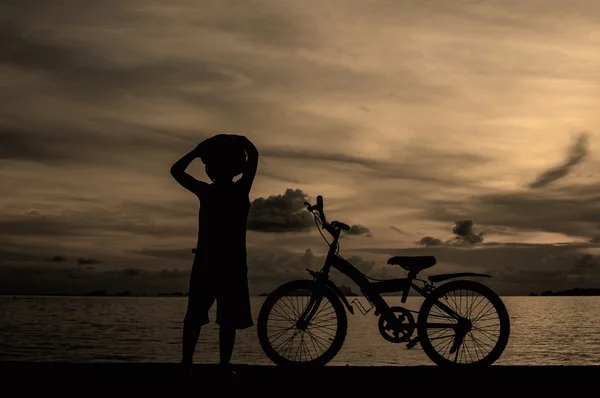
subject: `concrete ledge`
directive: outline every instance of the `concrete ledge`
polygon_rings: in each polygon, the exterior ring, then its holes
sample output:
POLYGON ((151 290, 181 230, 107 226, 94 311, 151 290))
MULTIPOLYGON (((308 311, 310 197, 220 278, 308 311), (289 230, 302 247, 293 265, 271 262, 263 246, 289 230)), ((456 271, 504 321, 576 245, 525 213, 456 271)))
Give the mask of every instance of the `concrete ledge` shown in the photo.
POLYGON ((165 363, 86 363, 0 362, 0 377, 4 385, 13 383, 22 384, 31 381, 39 386, 44 386, 44 392, 49 392, 50 386, 61 386, 63 393, 66 386, 73 387, 77 385, 120 388, 153 389, 160 386, 175 389, 180 387, 196 389, 205 393, 207 388, 221 391, 233 388, 247 392, 262 392, 287 390, 304 393, 314 391, 319 385, 320 391, 351 392, 356 393, 364 388, 366 394, 387 392, 401 395, 407 391, 427 393, 449 392, 453 397, 456 393, 478 396, 482 393, 482 387, 485 391, 511 395, 568 394, 581 391, 589 394, 596 390, 600 376, 600 367, 524 366, 494 366, 482 369, 458 370, 442 368, 435 366, 409 367, 374 367, 328 366, 322 368, 298 370, 267 366, 233 365, 238 377, 232 378, 223 376, 218 365, 194 365, 194 376, 185 375, 179 364, 165 363))

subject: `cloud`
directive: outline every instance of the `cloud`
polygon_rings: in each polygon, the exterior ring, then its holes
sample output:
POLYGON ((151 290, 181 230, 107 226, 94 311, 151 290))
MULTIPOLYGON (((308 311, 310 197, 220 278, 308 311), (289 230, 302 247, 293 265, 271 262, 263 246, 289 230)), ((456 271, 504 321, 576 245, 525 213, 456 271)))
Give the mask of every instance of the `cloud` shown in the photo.
POLYGON ((368 228, 361 225, 352 225, 348 231, 346 231, 347 234, 352 235, 362 235, 364 234, 370 236, 370 232, 371 232, 368 228))
POLYGON ((14 294, 83 294, 90 291, 105 290, 112 294, 128 290, 135 294, 154 294, 168 292, 187 292, 190 272, 177 269, 164 269, 154 270, 135 267, 114 268, 107 270, 97 270, 92 266, 82 267, 74 265, 45 265, 40 262, 28 262, 20 261, 2 265, 0 260, 0 292, 14 294))
POLYGON ((142 274, 143 272, 143 270, 139 268, 127 268, 125 269, 124 269, 120 272, 124 275, 131 276, 138 276, 142 274))
POLYGON ((306 209, 304 202, 310 199, 301 189, 287 189, 284 194, 272 195, 266 198, 260 197, 254 200, 251 205, 247 226, 249 230, 254 231, 268 233, 299 232, 308 232, 314 225, 314 221, 313 217, 306 209))
MULTIPOLYGON (((310 269, 316 271, 322 268, 325 262, 326 255, 316 256, 309 247, 303 252, 295 252, 287 250, 276 250, 264 248, 257 248, 249 250, 248 256, 249 278, 253 285, 264 286, 263 289, 272 289, 282 283, 292 280, 310 277, 306 269, 310 269)), ((373 277, 380 277, 387 276, 382 265, 378 266, 373 260, 366 259, 358 255, 350 255, 345 259, 362 272, 373 277)), ((333 268, 330 276, 337 284, 353 285, 353 281, 333 268)))
POLYGON ((191 261, 194 255, 190 248, 172 249, 152 249, 144 248, 144 249, 132 251, 132 253, 140 254, 145 256, 149 256, 164 259, 171 259, 191 261))
POLYGON ((419 245, 426 246, 454 245, 461 246, 465 246, 479 244, 483 242, 484 232, 475 233, 472 220, 461 220, 455 222, 455 225, 452 230, 454 237, 444 242, 440 239, 429 236, 424 237, 415 243, 419 245))
POLYGON ((469 245, 481 243, 483 242, 483 232, 475 233, 473 229, 473 220, 462 220, 460 221, 456 221, 455 225, 452 230, 452 231, 456 236, 450 241, 454 244, 463 245, 461 244, 469 245))
POLYGON ((83 258, 81 257, 77 259, 77 263, 80 265, 94 265, 99 264, 102 262, 98 260, 93 258, 83 258))
POLYGON ((66 261, 66 257, 61 255, 55 255, 55 256, 47 258, 47 261, 50 262, 64 262, 66 261))
POLYGON ((173 219, 169 219, 169 215, 173 215, 176 221, 186 220, 184 216, 188 216, 192 213, 186 213, 174 206, 171 210, 168 205, 162 206, 140 206, 121 204, 111 210, 99 208, 93 208, 82 210, 74 210, 35 215, 8 215, 0 218, 0 236, 25 237, 52 237, 57 238, 76 237, 102 237, 124 235, 141 235, 161 237, 179 237, 190 235, 181 225, 173 224, 173 219), (147 217, 153 213, 152 208, 162 209, 162 214, 165 219, 148 222, 147 217))
MULTIPOLYGON (((16 253, 9 256, 0 252, 0 292, 51 294, 61 293, 80 294, 95 290, 105 290, 113 293, 128 290, 135 294, 147 293, 174 292, 178 291, 187 292, 192 261, 179 262, 180 253, 176 251, 169 252, 151 249, 141 251, 158 255, 165 259, 161 268, 149 269, 145 258, 133 258, 126 264, 120 267, 105 261, 101 270, 63 263, 44 263, 43 257, 35 259, 16 253), (181 263, 181 267, 165 267, 164 264, 172 264, 181 263), (168 260, 169 255, 175 256, 168 260)), ((306 269, 319 270, 325 262, 325 255, 316 255, 309 247, 303 251, 292 251, 275 247, 259 246, 249 246, 248 251, 249 280, 253 294, 262 293, 290 280, 310 277, 306 269)), ((363 272, 372 275, 384 275, 374 261, 366 259, 358 255, 351 255, 346 259, 363 272)), ((338 283, 352 283, 337 271, 332 269, 332 278, 338 283)))
MULTIPOLYGON (((103 56, 96 48, 73 44, 65 40, 60 40, 51 34, 46 34, 26 25, 5 21, 0 28, 0 36, 4 39, 0 45, 0 64, 8 65, 20 70, 40 73, 54 84, 66 90, 66 94, 82 100, 98 100, 105 101, 127 93, 135 93, 153 96, 175 94, 187 82, 202 83, 219 88, 223 88, 236 83, 235 78, 222 69, 217 62, 205 61, 195 61, 180 59, 156 60, 152 63, 138 63, 127 65, 103 56)), ((219 103, 219 97, 215 95, 213 104, 219 103)), ((197 99, 201 100, 202 96, 198 94, 197 99)), ((208 97, 204 101, 209 104, 208 97)))
POLYGON ((413 256, 432 255, 436 257, 437 262, 435 266, 423 271, 421 277, 434 274, 458 272, 475 272, 492 275, 490 279, 480 280, 502 295, 527 295, 532 292, 565 290, 576 287, 600 287, 600 261, 597 255, 585 253, 589 250, 598 250, 600 246, 592 244, 537 244, 515 243, 507 244, 492 242, 470 247, 451 245, 441 245, 424 248, 407 248, 403 249, 393 248, 363 248, 360 252, 389 256, 413 256))
POLYGON ((432 237, 430 236, 425 236, 415 243, 419 245, 426 246, 436 246, 443 245, 443 243, 441 239, 432 237))
POLYGON ((536 190, 516 191, 504 191, 480 194, 476 194, 465 199, 440 199, 430 201, 426 209, 420 212, 423 217, 437 221, 449 222, 467 216, 478 221, 486 229, 510 228, 516 231, 528 232, 535 231, 564 234, 568 236, 583 237, 590 239, 600 237, 600 231, 597 227, 600 223, 600 215, 599 198, 600 186, 596 183, 586 185, 574 184, 564 187, 549 188, 548 192, 543 193, 536 190))
MULTIPOLYGON (((484 2, 450 5, 438 1, 435 7, 396 2, 350 3, 340 9, 334 2, 311 8, 297 2, 228 1, 219 3, 102 0, 84 4, 75 0, 59 0, 60 6, 41 0, 23 0, 0 6, 0 189, 0 249, 8 253, 1 264, 42 261, 47 270, 62 264, 82 269, 59 274, 72 283, 74 274, 113 286, 120 283, 172 283, 185 289, 185 278, 149 276, 157 270, 189 267, 193 254, 185 248, 187 238, 193 247, 197 223, 197 202, 173 182, 167 171, 172 162, 208 135, 232 131, 251 136, 263 156, 252 194, 266 201, 251 208, 249 242, 289 247, 293 254, 272 254, 273 261, 286 260, 299 266, 310 257, 303 249, 313 246, 312 233, 290 236, 282 232, 309 232, 314 223, 301 205, 283 206, 297 201, 284 190, 291 184, 305 192, 322 191, 338 214, 357 214, 377 238, 367 240, 350 237, 346 248, 363 243, 380 246, 388 225, 402 225, 406 236, 392 236, 406 244, 423 237, 418 253, 465 249, 488 249, 489 236, 506 229, 519 241, 521 232, 556 232, 600 242, 598 183, 561 187, 571 171, 593 156, 583 135, 562 165, 526 178, 525 190, 505 188, 519 185, 529 166, 548 154, 522 151, 536 144, 560 145, 565 129, 595 130, 594 89, 598 84, 596 44, 588 32, 594 29, 597 5, 526 4, 519 2, 490 5, 484 2), (456 220, 475 220, 478 229, 444 237, 440 232, 419 232, 414 226, 430 223, 453 226, 456 220), (90 271, 69 262, 76 257, 103 259, 102 267, 89 274, 76 273, 90 271), (44 261, 57 253, 68 253, 69 261, 59 263, 44 261), (124 269, 125 274, 103 274, 108 267, 124 269), (23 214, 30 207, 39 212, 28 219, 23 214), (142 274, 124 277, 138 268, 142 274), (32 250, 18 250, 30 243, 32 250)), ((265 263, 270 264, 269 247, 262 247, 265 263)), ((373 274, 393 269, 373 267, 373 274)))
POLYGON ((572 168, 584 160, 588 153, 589 139, 589 133, 581 133, 577 138, 575 143, 569 150, 566 160, 560 165, 552 168, 539 175, 533 182, 529 184, 529 188, 542 188, 568 175, 572 168))
POLYGON ((372 238, 373 236, 369 228, 358 224, 356 225, 351 225, 349 230, 347 231, 342 231, 342 234, 340 235, 340 239, 348 239, 348 236, 358 236, 362 235, 368 238, 372 238))
POLYGON ((600 269, 600 259, 596 256, 589 254, 585 254, 580 257, 576 259, 571 270, 572 273, 577 274, 588 274, 596 272, 600 269))
POLYGON ((406 235, 404 234, 406 234, 403 230, 399 228, 394 226, 390 226, 390 230, 391 229, 400 234, 406 235))

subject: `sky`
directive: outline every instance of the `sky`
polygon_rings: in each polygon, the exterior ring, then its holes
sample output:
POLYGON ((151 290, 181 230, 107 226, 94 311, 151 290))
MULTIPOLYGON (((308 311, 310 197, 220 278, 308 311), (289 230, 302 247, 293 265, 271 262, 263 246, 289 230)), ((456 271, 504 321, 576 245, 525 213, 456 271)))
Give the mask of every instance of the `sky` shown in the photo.
MULTIPOLYGON (((579 287, 600 287, 600 163, 595 146, 598 141, 600 93, 600 3, 593 1, 473 1, 323 0, 313 5, 292 1, 101 0, 84 3, 73 0, 0 0, 0 285, 0 292, 79 293, 94 290, 141 293, 186 291, 197 231, 199 201, 171 178, 169 166, 203 140, 220 132, 246 135, 260 150, 259 168, 252 191, 247 240, 250 288, 253 295, 265 292, 286 281, 309 276, 304 268, 320 269, 327 247, 302 203, 322 195, 329 220, 337 219, 354 227, 341 240, 340 254, 373 278, 404 277, 406 272, 385 262, 393 255, 434 255, 438 263, 421 275, 451 272, 484 272, 493 276, 483 281, 505 296, 579 287)), ((199 159, 188 169, 195 177, 208 181, 199 159)), ((333 280, 358 290, 341 275, 332 273, 333 280)))

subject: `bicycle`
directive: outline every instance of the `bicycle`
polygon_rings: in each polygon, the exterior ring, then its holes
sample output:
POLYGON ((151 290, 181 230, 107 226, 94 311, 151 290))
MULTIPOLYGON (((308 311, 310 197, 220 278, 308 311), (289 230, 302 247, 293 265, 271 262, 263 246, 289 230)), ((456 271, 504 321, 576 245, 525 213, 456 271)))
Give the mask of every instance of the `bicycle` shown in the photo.
POLYGON ((510 320, 506 307, 498 295, 484 284, 467 279, 447 280, 468 277, 492 277, 488 275, 469 272, 432 275, 428 277, 429 281, 417 278, 419 272, 437 264, 434 256, 391 257, 387 263, 391 265, 398 265, 408 272, 407 277, 382 280, 368 277, 339 255, 339 240, 341 232, 349 230, 350 226, 338 221, 327 222, 323 208, 323 198, 319 194, 316 205, 304 203, 312 214, 323 238, 330 246, 324 265, 320 271, 307 270, 313 278, 294 280, 283 284, 268 294, 260 310, 257 322, 258 339, 263 350, 270 360, 280 366, 324 366, 338 354, 345 340, 348 326, 345 308, 353 315, 354 310, 342 291, 329 278, 330 268, 335 268, 355 282, 372 308, 367 309, 357 298, 352 301, 364 315, 374 308, 380 334, 390 343, 406 343, 406 348, 413 348, 419 343, 427 356, 438 366, 488 366, 497 361, 507 346, 510 333, 510 320), (411 288, 425 298, 418 311, 409 310, 401 306, 390 307, 381 295, 385 293, 402 292, 401 301, 405 304, 411 288), (333 242, 329 243, 323 232, 323 228, 333 236, 333 242), (480 327, 474 325, 480 321, 493 322, 480 327), (456 290, 464 294, 448 299, 456 290), (291 346, 297 337, 300 342, 297 348, 291 346), (468 305, 468 298, 476 296, 475 300, 468 305), (474 337, 475 331, 482 334, 479 339, 474 337), (470 362, 462 362, 474 357, 478 360, 470 362), (493 334, 490 328, 498 329, 497 335, 493 334), (488 315, 492 309, 496 310, 496 315, 488 315), (492 348, 484 356, 484 348, 492 348), (422 286, 416 285, 414 281, 423 282, 422 286), (287 310, 292 310, 289 315, 282 314, 287 310), (305 338, 310 338, 312 344, 305 342, 305 338), (324 336, 317 336, 317 332, 323 332, 324 336), (291 338, 283 338, 291 332, 291 338), (472 342, 471 350, 466 342, 472 342), (413 312, 418 314, 415 322, 413 312), (286 321, 292 326, 283 326, 286 321), (439 282, 447 282, 436 287, 439 282))

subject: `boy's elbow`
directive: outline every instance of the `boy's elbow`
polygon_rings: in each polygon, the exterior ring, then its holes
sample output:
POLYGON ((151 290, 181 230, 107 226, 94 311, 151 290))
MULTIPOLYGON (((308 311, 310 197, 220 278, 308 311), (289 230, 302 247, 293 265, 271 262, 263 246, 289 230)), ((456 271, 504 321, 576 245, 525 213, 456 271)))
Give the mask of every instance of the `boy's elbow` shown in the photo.
POLYGON ((181 173, 181 172, 178 167, 175 166, 177 165, 173 165, 170 169, 170 173, 173 178, 177 179, 181 173))
POLYGON ((258 159, 259 155, 259 154, 258 150, 254 147, 253 148, 249 148, 247 151, 249 160, 250 159, 258 159))

